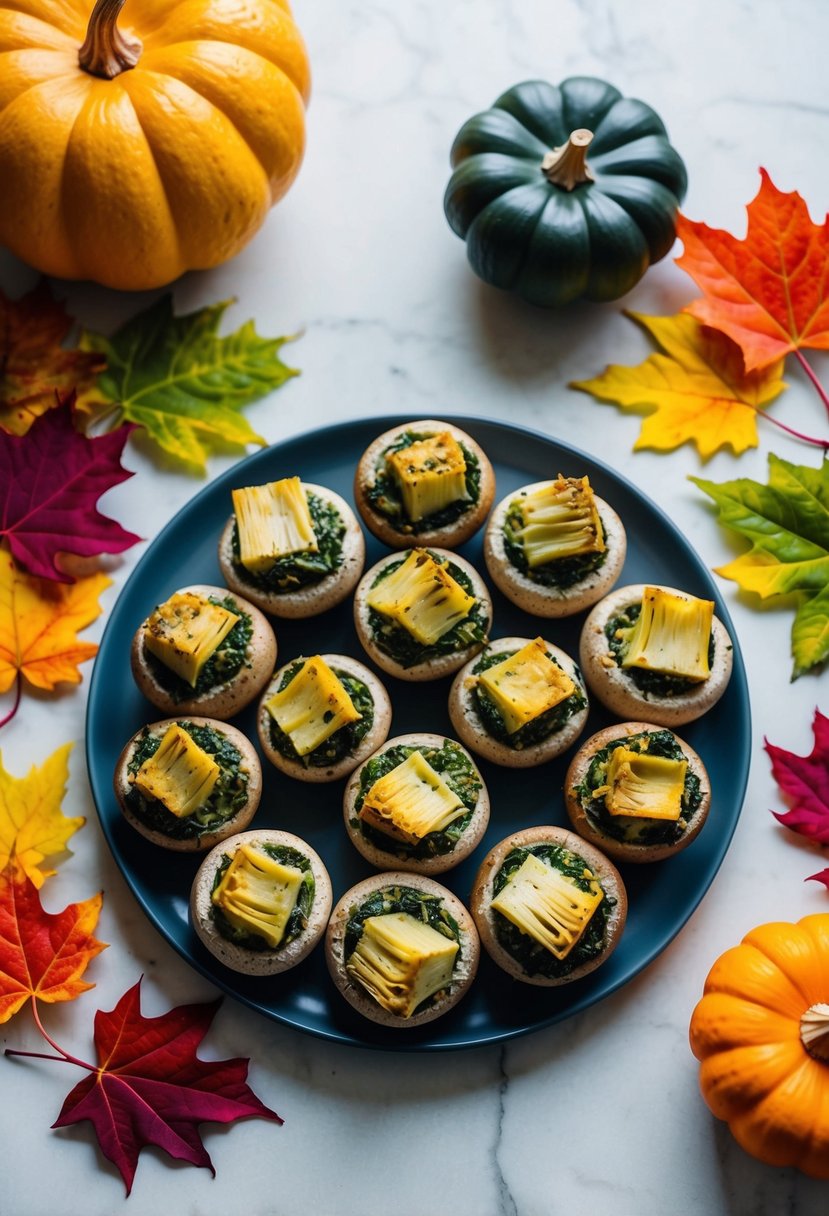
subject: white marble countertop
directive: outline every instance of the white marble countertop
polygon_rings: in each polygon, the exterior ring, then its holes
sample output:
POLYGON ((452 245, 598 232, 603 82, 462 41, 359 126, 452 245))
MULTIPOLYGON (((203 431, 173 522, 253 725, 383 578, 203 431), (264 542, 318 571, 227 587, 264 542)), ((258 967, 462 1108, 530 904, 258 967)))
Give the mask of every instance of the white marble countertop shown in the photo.
MULTIPOLYGON (((653 268, 624 302, 547 314, 477 283, 441 211, 450 143, 462 121, 522 78, 596 74, 655 106, 689 169, 688 215, 741 234, 762 164, 782 190, 800 189, 818 219, 828 206, 826 73, 816 49, 829 41, 829 9, 808 0, 709 0, 681 6, 654 0, 504 0, 316 5, 298 0, 295 13, 309 45, 315 75, 306 161, 296 186, 237 260, 210 274, 189 275, 173 288, 181 312, 235 295, 228 326, 254 316, 262 334, 305 332, 289 352, 302 376, 247 413, 270 443, 335 420, 385 413, 482 415, 536 427, 612 463, 670 513, 710 567, 724 562, 735 550, 686 476, 704 468, 690 447, 666 456, 631 452, 637 422, 564 387, 615 362, 634 364, 649 346, 620 310, 672 314, 697 293, 670 259, 653 268)), ((282 1128, 260 1120, 202 1130, 218 1174, 178 1165, 153 1149, 142 1152, 128 1209, 135 1216, 154 1213, 351 1216, 381 1210, 408 1216, 427 1210, 466 1216, 545 1216, 578 1208, 624 1216, 808 1215, 826 1210, 826 1189, 793 1171, 772 1169, 747 1157, 704 1107, 687 1038, 689 1018, 713 959, 755 925, 829 909, 825 889, 802 880, 823 864, 815 851, 777 825, 768 809, 781 806, 762 747, 763 735, 802 754, 810 751, 812 710, 826 691, 826 676, 789 683, 789 610, 758 611, 722 582, 748 668, 755 736, 748 796, 731 848, 702 904, 670 947, 628 986, 576 1018, 499 1046, 435 1055, 364 1052, 296 1033, 226 998, 201 1053, 209 1058, 251 1056, 251 1086, 287 1120, 282 1128)), ((0 733, 4 763, 19 776, 66 740, 76 740, 64 812, 88 817, 43 897, 51 911, 104 889, 98 936, 112 945, 89 969, 95 991, 45 1012, 54 1038, 82 1056, 90 1050, 94 1009, 110 1009, 143 972, 145 1013, 216 995, 149 925, 109 854, 88 789, 83 750, 88 664, 82 685, 53 697, 26 692, 17 718, 0 733)), ((123 1203, 122 1180, 101 1155, 88 1126, 49 1131, 75 1075, 45 1061, 2 1061, 3 1158, 0 1209, 4 1216, 111 1216, 123 1203)), ((149 540, 199 486, 193 479, 162 469, 133 441, 124 460, 137 475, 105 496, 103 509, 149 540)), ((765 481, 767 452, 816 466, 817 454, 761 423, 759 448, 737 460, 722 452, 703 471, 716 482, 740 475, 765 481)), ((124 296, 89 286, 57 284, 74 314, 106 331, 153 298, 124 296)), ((816 397, 791 360, 784 417, 812 432, 825 423, 816 397)), ((41 1043, 26 1012, 2 1027, 2 1045, 38 1050, 41 1043)), ((32 284, 34 275, 6 258, 0 264, 0 284, 15 294, 32 284)), ((113 563, 107 610, 146 546, 113 563)), ((211 477, 233 463, 214 457, 211 477)), ((83 636, 98 639, 103 619, 83 636)))

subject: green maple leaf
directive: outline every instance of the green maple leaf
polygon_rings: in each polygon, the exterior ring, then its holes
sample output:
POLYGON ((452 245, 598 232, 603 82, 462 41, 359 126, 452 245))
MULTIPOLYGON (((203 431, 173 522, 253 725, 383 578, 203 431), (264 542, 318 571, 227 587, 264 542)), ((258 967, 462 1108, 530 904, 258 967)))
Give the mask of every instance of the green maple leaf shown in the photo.
POLYGON ((742 589, 755 593, 763 599, 795 594, 798 606, 792 628, 793 679, 824 662, 829 656, 829 459, 816 469, 789 463, 770 453, 768 485, 744 478, 718 484, 695 477, 689 478, 717 503, 719 523, 752 541, 751 549, 716 572, 737 582, 742 589))
POLYGON ((103 353, 107 366, 97 382, 98 395, 118 406, 118 417, 144 427, 151 438, 175 460, 200 473, 206 472, 206 457, 211 450, 267 442, 253 430, 239 410, 274 390, 299 373, 282 362, 279 351, 289 337, 262 338, 251 320, 229 335, 221 337, 216 333, 230 300, 181 316, 173 316, 172 295, 167 295, 125 323, 110 338, 86 331, 81 340, 82 349, 103 353))

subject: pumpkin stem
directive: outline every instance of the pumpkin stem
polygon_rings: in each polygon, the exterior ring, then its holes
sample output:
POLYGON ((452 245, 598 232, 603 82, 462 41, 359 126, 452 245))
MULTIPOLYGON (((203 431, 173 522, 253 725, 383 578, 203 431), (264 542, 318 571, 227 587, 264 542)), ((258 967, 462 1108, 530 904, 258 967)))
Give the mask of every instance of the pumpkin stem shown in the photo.
POLYGON ((808 1053, 818 1060, 829 1063, 829 1004, 819 1003, 810 1007, 802 1016, 800 1022, 800 1037, 804 1047, 808 1053))
POLYGON ((142 50, 142 43, 138 38, 125 36, 117 27, 117 20, 125 0, 96 0, 95 6, 90 17, 85 40, 78 53, 79 65, 88 73, 107 79, 111 79, 136 65, 142 50))
POLYGON ((586 162, 586 151, 594 137, 592 131, 583 128, 572 131, 567 143, 546 153, 542 161, 541 170, 550 183, 571 191, 578 185, 594 180, 594 176, 586 162))

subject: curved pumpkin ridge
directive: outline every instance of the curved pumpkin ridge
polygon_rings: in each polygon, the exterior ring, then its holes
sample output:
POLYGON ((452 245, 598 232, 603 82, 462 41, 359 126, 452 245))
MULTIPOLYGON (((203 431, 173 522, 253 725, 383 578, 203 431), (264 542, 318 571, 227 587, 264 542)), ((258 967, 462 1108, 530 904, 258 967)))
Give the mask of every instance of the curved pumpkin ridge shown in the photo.
POLYGON ((39 19, 69 36, 77 48, 82 44, 92 6, 84 3, 80 0, 4 0, 4 8, 39 19))
POLYGON ((177 232, 182 263, 193 269, 206 269, 227 259, 240 249, 263 222, 269 208, 270 192, 265 172, 246 143, 227 118, 189 86, 164 74, 138 70, 122 74, 123 87, 129 94, 145 136, 152 152, 177 232))
POLYGON ((804 1053, 798 1042, 738 1047, 715 1053, 702 1061, 700 1069, 700 1087, 706 1102, 715 1116, 730 1123, 736 1118, 749 1119, 760 1103, 768 1100, 794 1071, 803 1065, 804 1053))
POLYGON ((67 278, 82 277, 83 271, 69 250, 67 225, 60 204, 66 142, 88 91, 88 82, 78 74, 40 81, 12 100, 0 113, 0 158, 7 172, 0 195, 0 225, 5 233, 14 233, 14 240, 7 239, 8 246, 16 256, 39 267, 44 272, 67 278), (50 204, 32 207, 32 199, 50 200, 50 204))
MULTIPOLYGON (((497 99, 494 107, 513 116, 520 126, 543 145, 545 152, 566 142, 573 127, 566 127, 561 90, 545 81, 529 81, 514 87, 497 99)), ((578 122, 576 126, 584 125, 578 122)))
POLYGON ((262 166, 269 181, 272 203, 281 197, 293 181, 300 167, 304 145, 304 108, 301 96, 290 78, 270 61, 246 49, 219 42, 179 43, 152 51, 143 58, 142 64, 147 70, 170 76, 185 83, 225 116, 262 166), (271 113, 251 100, 257 96, 269 96, 271 113))
POLYGON ((477 114, 467 121, 456 136, 450 156, 451 166, 456 167, 461 161, 480 154, 502 155, 517 158, 521 161, 531 160, 540 164, 549 147, 525 127, 507 110, 497 108, 477 114))
POLYGON ((789 1017, 798 1022, 808 1005, 800 988, 795 985, 787 974, 765 952, 744 939, 743 943, 727 950, 714 964, 705 982, 704 993, 721 992, 745 998, 766 1009, 789 1017))
MULTIPOLYGON (((822 960, 829 958, 829 917, 824 913, 817 913, 799 920, 799 926, 807 935, 812 943, 816 957, 822 960)), ((821 1003, 829 1003, 829 975, 824 961, 802 978, 802 987, 810 1005, 821 1003)))
POLYGON ((557 281, 564 284, 568 299, 577 287, 579 295, 587 289, 591 242, 585 212, 577 196, 579 192, 570 193, 552 189, 534 227, 531 238, 524 249, 523 263, 518 281, 528 285, 531 279, 545 283, 550 291, 557 281))
POLYGON ((168 10, 168 19, 144 37, 144 52, 175 44, 195 41, 227 43, 234 47, 241 46, 270 61, 290 78, 306 103, 310 92, 310 74, 304 41, 289 15, 269 0, 189 0, 168 10))
POLYGON ((826 1072, 815 1078, 811 1099, 812 1127, 811 1134, 798 1161, 799 1168, 811 1176, 829 1180, 829 1157, 825 1148, 829 1142, 829 1089, 826 1084, 826 1072))
POLYGON ((6 108, 30 89, 54 79, 75 79, 77 74, 72 63, 77 54, 60 49, 52 50, 32 47, 0 52, 0 116, 6 108))
POLYGON ((565 134, 565 140, 574 129, 585 128, 595 132, 611 109, 623 96, 618 89, 606 82, 593 77, 572 77, 564 81, 560 87, 565 134))
MULTIPOLYGON (((798 1165, 807 1152, 814 1131, 813 1116, 815 1089, 814 1061, 807 1059, 800 1064, 790 1064, 787 1072, 769 1092, 748 1110, 732 1114, 730 1123, 731 1131, 742 1146, 768 1164, 779 1166, 798 1165)), ((825 1074, 821 1086, 825 1089, 825 1074)))
POLYGON ((637 283, 649 266, 648 246, 644 235, 624 209, 610 197, 592 189, 574 192, 584 210, 590 238, 590 270, 586 295, 588 299, 599 300, 615 299, 626 293, 637 283))
POLYGON ((757 1004, 749 999, 728 993, 712 992, 703 997, 692 1017, 690 1036, 692 1050, 699 1060, 714 1052, 732 1049, 741 1046, 761 1046, 799 1040, 799 1024, 795 1019, 757 1004))
POLYGON ((758 949, 786 975, 800 994, 803 1002, 797 1018, 813 1003, 809 991, 809 977, 821 974, 825 967, 825 955, 821 956, 817 949, 814 939, 800 924, 771 923, 757 927, 744 937, 743 942, 758 949))
POLYGON ((83 275, 105 284, 112 284, 115 271, 122 287, 125 279, 137 287, 145 285, 146 266, 151 259, 174 279, 184 268, 175 224, 154 156, 130 97, 118 79, 114 81, 90 80, 87 100, 79 112, 67 142, 62 183, 61 211, 65 218, 69 240, 83 275), (118 245, 102 238, 117 217, 118 245), (108 132, 106 140, 101 139, 102 127, 108 132))
POLYGON ((77 42, 75 38, 36 16, 3 8, 0 12, 0 51, 4 54, 27 49, 62 52, 69 56, 73 56, 74 71, 77 72, 77 42))
POLYGON ((603 154, 633 142, 644 136, 659 136, 667 140, 667 131, 661 119, 651 107, 635 98, 620 97, 606 112, 594 130, 594 138, 590 148, 589 158, 591 165, 603 154))
POLYGON ((645 181, 641 177, 607 175, 596 171, 596 187, 624 209, 644 235, 649 248, 651 263, 655 263, 668 253, 675 241, 675 230, 671 211, 676 209, 677 197, 661 183, 652 179, 645 181))

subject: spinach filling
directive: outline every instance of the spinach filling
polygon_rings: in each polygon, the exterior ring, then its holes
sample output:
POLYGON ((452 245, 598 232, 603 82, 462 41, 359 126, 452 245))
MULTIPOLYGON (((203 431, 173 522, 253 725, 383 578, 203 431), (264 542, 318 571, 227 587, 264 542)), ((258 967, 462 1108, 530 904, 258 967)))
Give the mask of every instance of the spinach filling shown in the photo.
MULTIPOLYGON (((189 734, 196 744, 211 756, 220 767, 219 776, 205 805, 190 815, 181 818, 171 813, 159 800, 146 798, 134 784, 130 785, 125 799, 130 811, 149 828, 177 840, 192 840, 221 829, 223 825, 244 807, 248 799, 248 774, 242 767, 242 754, 226 736, 212 727, 181 720, 177 724, 189 734)), ((145 727, 138 739, 128 764, 128 776, 133 777, 144 762, 154 755, 162 741, 162 734, 153 734, 149 727, 145 727)))
POLYGON ((366 489, 366 498, 377 512, 389 520, 400 532, 415 535, 422 532, 449 526, 477 504, 480 497, 481 470, 477 456, 469 450, 463 442, 459 441, 466 465, 465 480, 466 498, 457 500, 444 508, 417 521, 411 521, 406 517, 403 502, 395 478, 388 470, 386 459, 388 454, 404 449, 414 443, 433 437, 424 433, 405 431, 383 450, 376 464, 374 484, 366 489))
MULTIPOLYGON (((496 909, 492 910, 496 937, 501 945, 522 967, 528 975, 539 975, 549 978, 559 978, 567 975, 579 966, 592 960, 603 951, 606 945, 606 925, 615 900, 606 895, 593 914, 582 936, 564 959, 559 959, 533 938, 519 929, 496 909)), ((509 853, 495 876, 493 884, 493 896, 497 896, 525 861, 528 854, 532 854, 559 871, 583 891, 591 890, 591 880, 585 877, 586 862, 563 846, 541 843, 515 848, 509 853)))
POLYGON ((603 795, 596 797, 593 791, 605 784, 607 768, 611 755, 618 747, 623 746, 633 751, 674 760, 682 760, 686 756, 671 731, 664 729, 658 731, 644 732, 612 741, 593 756, 582 782, 573 789, 589 819, 603 832, 621 842, 641 845, 670 844, 680 840, 703 801, 700 779, 689 767, 686 772, 679 819, 659 821, 611 815, 606 807, 603 795))
POLYGON ((309 491, 307 500, 318 547, 318 552, 303 552, 290 554, 278 559, 268 570, 252 573, 240 561, 238 526, 234 521, 232 536, 232 550, 234 564, 241 579, 271 593, 287 593, 317 582, 339 569, 342 562, 343 540, 346 530, 345 523, 334 505, 309 491))
MULTIPOLYGON (((408 668, 432 659, 461 651, 478 642, 486 642, 489 621, 485 606, 476 598, 468 615, 430 645, 422 645, 401 625, 372 608, 368 608, 368 623, 374 641, 379 648, 402 667, 408 668)), ((449 574, 469 595, 476 596, 472 580, 460 567, 430 550, 427 550, 436 562, 447 567, 449 574)), ((384 566, 371 586, 375 587, 407 560, 403 557, 384 566)))
MULTIPOLYGON (((270 736, 273 747, 285 758, 308 767, 324 767, 335 764, 354 751, 371 729, 374 721, 374 702, 368 686, 353 675, 336 668, 332 669, 347 691, 357 711, 362 715, 360 719, 342 726, 311 752, 302 756, 298 754, 290 736, 283 731, 274 719, 270 717, 270 736)), ((305 660, 298 660, 287 668, 276 691, 281 691, 289 685, 303 667, 305 660)), ((330 712, 326 720, 330 722, 330 712)))
POLYGON ((229 596, 222 598, 211 596, 207 600, 212 604, 226 609, 238 615, 239 619, 201 670, 194 687, 170 669, 144 646, 143 653, 148 667, 158 685, 177 703, 206 693, 231 681, 244 666, 250 667, 249 648, 253 633, 253 624, 250 615, 242 611, 236 600, 229 596))
POLYGON ((474 765, 459 745, 450 740, 445 740, 440 748, 427 745, 416 745, 399 744, 370 759, 361 769, 359 785, 350 820, 351 826, 361 832, 375 847, 403 858, 424 859, 449 853, 454 849, 469 823, 483 785, 474 765), (360 812, 368 792, 379 779, 403 763, 415 751, 420 752, 433 769, 440 775, 466 808, 466 813, 459 816, 443 831, 428 833, 416 846, 394 839, 360 819, 360 812))
MULTIPOLYGON (((682 677, 635 667, 623 668, 621 664, 627 649, 626 639, 620 635, 620 631, 633 627, 641 614, 641 603, 633 603, 609 620, 604 629, 610 650, 620 671, 631 680, 638 689, 646 695, 667 698, 683 694, 699 686, 699 682, 682 677)), ((712 629, 709 639, 708 650, 708 659, 709 669, 713 665, 715 653, 715 637, 712 629)))
MULTIPOLYGON (((439 896, 406 886, 392 886, 378 889, 360 904, 351 908, 344 939, 344 961, 347 965, 362 935, 364 922, 371 917, 399 913, 406 913, 430 926, 449 940, 457 942, 460 946, 453 963, 453 971, 462 957, 463 947, 459 925, 443 905, 439 896)), ((419 1004, 413 1012, 417 1014, 431 1005, 440 994, 438 991, 419 1004)))
MULTIPOLYGON (((472 693, 475 709, 485 729, 493 738, 517 751, 538 744, 563 728, 572 716, 586 707, 587 700, 577 682, 575 691, 557 705, 537 716, 510 734, 496 705, 484 687, 476 683, 472 693)), ((517 650, 497 653, 484 654, 472 669, 474 674, 478 674, 513 656, 517 650)), ((547 652, 547 657, 561 669, 560 665, 551 653, 547 652)))
MULTIPOLYGON (((296 902, 290 914, 282 937, 276 949, 282 949, 296 939, 307 927, 315 893, 315 882, 310 861, 305 855, 292 847, 259 841, 256 847, 260 849, 276 862, 302 870, 303 876, 299 889, 296 902)), ((269 952, 274 949, 262 938, 256 934, 239 929, 231 924, 220 907, 211 904, 211 917, 218 932, 227 940, 238 947, 257 952, 269 952)), ((232 856, 224 854, 214 877, 212 892, 217 889, 232 861, 232 856)))
POLYGON ((523 527, 522 504, 518 497, 509 506, 503 527, 504 550, 510 563, 524 576, 539 585, 563 591, 572 587, 600 569, 607 559, 609 549, 607 533, 602 520, 605 545, 604 551, 577 555, 549 561, 531 570, 518 534, 523 527))

